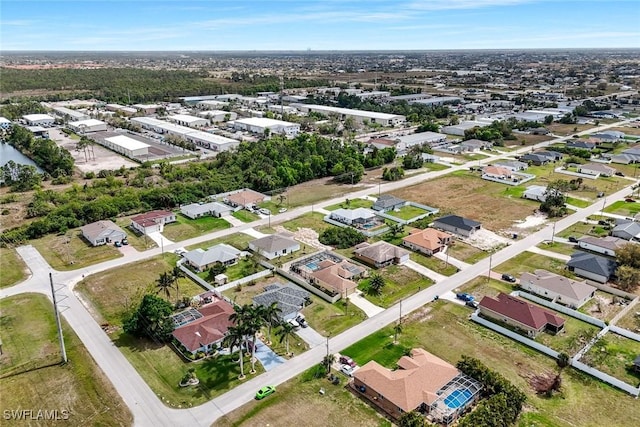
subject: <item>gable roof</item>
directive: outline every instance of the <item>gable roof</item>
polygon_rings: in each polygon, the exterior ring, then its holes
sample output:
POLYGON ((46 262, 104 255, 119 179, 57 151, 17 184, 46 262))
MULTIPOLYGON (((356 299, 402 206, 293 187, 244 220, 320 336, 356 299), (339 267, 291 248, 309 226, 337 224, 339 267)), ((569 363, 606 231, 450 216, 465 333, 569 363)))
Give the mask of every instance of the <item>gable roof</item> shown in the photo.
POLYGON ((433 228, 427 228, 422 230, 418 230, 403 238, 403 242, 408 242, 413 244, 433 251, 443 246, 442 240, 451 239, 453 236, 449 234, 433 228))
POLYGON ((398 205, 406 203, 406 201, 391 195, 380 195, 377 199, 373 205, 372 209, 376 210, 392 208, 398 205))
POLYGON ((288 237, 284 236, 280 234, 273 234, 249 242, 255 247, 268 253, 274 253, 294 246, 299 245, 297 241, 288 237))
POLYGON ((101 220, 82 226, 81 229, 82 234, 89 240, 95 240, 99 237, 108 237, 115 234, 122 235, 126 236, 126 233, 118 226, 113 222, 109 220, 101 220))
POLYGON ((362 273, 366 270, 351 263, 344 259, 337 263, 329 259, 325 259, 319 263, 319 269, 309 274, 313 277, 321 281, 328 286, 332 288, 337 292, 341 294, 347 293, 357 287, 357 283, 349 279, 362 273))
POLYGON ((533 196, 543 196, 546 194, 547 188, 546 186, 532 185, 527 187, 523 194, 524 195, 525 194, 533 196))
POLYGON ((373 244, 368 244, 361 246, 355 250, 355 254, 376 261, 374 262, 383 263, 389 260, 402 258, 410 253, 406 250, 384 241, 380 241, 373 244))
POLYGON ((608 236, 601 238, 589 236, 585 236, 577 240, 581 243, 585 243, 594 246, 596 246, 614 251, 628 243, 629 242, 625 240, 617 237, 608 236))
POLYGON ((281 310, 279 316, 283 318, 292 313, 298 312, 304 306, 305 302, 310 296, 309 292, 291 284, 274 283, 265 287, 263 293, 258 295, 253 298, 254 305, 270 306, 274 301, 281 310))
POLYGON ((534 329, 539 330, 549 324, 560 328, 564 323, 564 319, 549 310, 543 308, 516 297, 501 292, 496 299, 486 296, 480 301, 480 306, 502 315, 534 329))
POLYGON ((217 262, 225 263, 238 258, 240 251, 232 246, 225 244, 217 244, 219 245, 212 246, 205 251, 205 250, 199 248, 188 252, 184 254, 184 258, 194 264, 199 266, 206 265, 217 262))
POLYGON ((448 215, 438 219, 434 221, 434 225, 439 223, 449 225, 455 227, 459 229, 470 231, 480 227, 481 223, 476 221, 459 216, 455 215, 448 215))
POLYGON ((585 169, 594 171, 602 173, 609 173, 611 174, 617 171, 613 168, 599 163, 589 163, 587 164, 581 165, 578 167, 580 170, 585 169))
POLYGON ((537 269, 533 274, 528 272, 521 275, 520 284, 529 283, 533 285, 572 299, 581 300, 593 294, 596 288, 583 281, 579 282, 550 272, 545 270, 537 269))
POLYGON ((628 222, 620 223, 613 228, 612 232, 621 232, 619 231, 625 232, 634 237, 639 238, 640 236, 640 223, 630 221, 628 222))
POLYGON ((519 169, 523 168, 527 168, 528 164, 527 163, 515 160, 506 160, 508 161, 503 161, 495 162, 494 165, 497 166, 514 168, 519 169))
POLYGON ((203 307, 198 310, 204 316, 199 319, 177 328, 173 331, 172 335, 190 351, 192 352, 203 346, 216 342, 225 336, 229 327, 234 323, 228 318, 234 313, 234 309, 229 303, 224 300, 218 300, 216 302, 203 307))
POLYGON ((423 403, 431 404, 439 397, 437 393, 448 383, 461 374, 455 367, 423 349, 416 348, 411 350, 411 355, 401 357, 398 362, 399 369, 393 370, 384 367, 374 361, 370 361, 355 372, 354 377, 374 390, 384 395, 384 399, 389 401, 406 412, 416 409, 423 403))
POLYGON ((567 266, 570 267, 575 268, 599 275, 609 278, 613 275, 616 269, 616 264, 613 260, 582 251, 578 251, 571 254, 571 259, 567 262, 567 266))
POLYGON ((545 162, 549 162, 551 158, 535 153, 528 153, 520 157, 520 160, 531 161, 536 161, 544 163, 545 162))
POLYGON ((350 220, 361 219, 359 218, 365 219, 369 219, 375 217, 376 215, 374 211, 370 209, 360 207, 360 208, 351 209, 347 209, 341 208, 331 212, 332 216, 334 214, 341 217, 346 218, 350 220))
POLYGON ((136 223, 143 227, 146 227, 157 223, 164 220, 165 218, 170 217, 174 215, 172 212, 163 210, 154 210, 131 218, 131 221, 136 223))

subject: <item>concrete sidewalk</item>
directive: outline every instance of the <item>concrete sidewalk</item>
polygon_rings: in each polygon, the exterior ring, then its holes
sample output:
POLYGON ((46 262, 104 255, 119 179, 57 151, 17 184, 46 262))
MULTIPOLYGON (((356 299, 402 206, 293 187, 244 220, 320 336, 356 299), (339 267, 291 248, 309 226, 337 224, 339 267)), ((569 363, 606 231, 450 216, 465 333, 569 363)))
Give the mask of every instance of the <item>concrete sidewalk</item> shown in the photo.
POLYGON ((249 228, 245 230, 242 230, 243 233, 248 235, 257 239, 267 236, 267 234, 262 233, 258 231, 253 228, 249 228))
POLYGON ((446 279, 447 277, 415 262, 415 261, 410 260, 406 262, 405 261, 404 265, 409 268, 416 272, 433 280, 437 283, 441 281, 446 279))
POLYGON ((461 270, 468 268, 471 264, 466 263, 455 258, 451 256, 447 257, 446 252, 439 252, 433 255, 433 256, 443 261, 445 261, 461 270))
POLYGON ((568 255, 566 255, 546 250, 537 247, 537 246, 533 246, 529 248, 528 247, 527 251, 539 254, 566 262, 570 260, 572 258, 568 255))
POLYGON ((348 296, 348 298, 352 304, 361 309, 368 317, 372 317, 379 313, 380 313, 386 310, 381 307, 375 305, 369 301, 365 298, 361 291, 357 290, 356 292, 348 296))

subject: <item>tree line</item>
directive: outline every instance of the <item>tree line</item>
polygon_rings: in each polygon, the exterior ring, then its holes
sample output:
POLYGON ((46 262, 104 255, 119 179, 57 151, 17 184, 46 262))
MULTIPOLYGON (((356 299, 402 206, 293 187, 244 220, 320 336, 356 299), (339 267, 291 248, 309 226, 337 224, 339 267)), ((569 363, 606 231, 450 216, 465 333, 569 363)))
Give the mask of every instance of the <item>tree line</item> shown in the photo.
POLYGON ((48 174, 55 178, 62 176, 70 176, 73 174, 74 160, 70 153, 66 150, 57 146, 56 143, 47 138, 35 138, 31 132, 20 126, 13 126, 7 138, 7 142, 19 151, 31 159, 48 174))

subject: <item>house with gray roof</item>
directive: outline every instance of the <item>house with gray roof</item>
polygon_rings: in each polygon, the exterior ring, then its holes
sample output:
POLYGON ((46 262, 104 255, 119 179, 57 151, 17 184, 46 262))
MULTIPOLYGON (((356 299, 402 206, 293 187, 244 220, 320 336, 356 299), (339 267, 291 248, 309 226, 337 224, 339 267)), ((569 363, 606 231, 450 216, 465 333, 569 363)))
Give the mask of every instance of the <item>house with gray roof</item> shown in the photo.
POLYGON ((570 259, 567 263, 568 269, 577 275, 601 283, 606 283, 614 276, 617 265, 614 260, 600 256, 585 252, 578 251, 572 254, 570 259))
POLYGON ((254 252, 259 254, 270 260, 275 258, 281 256, 300 250, 300 244, 295 240, 282 233, 280 234, 272 234, 249 242, 249 249, 254 252))
POLYGON ((481 228, 481 223, 470 219, 455 215, 448 215, 443 217, 442 217, 433 222, 433 227, 456 234, 468 237, 470 236, 481 228))
POLYGON ((407 204, 407 201, 404 200, 391 195, 380 195, 375 202, 371 208, 375 211, 387 212, 392 210, 401 208, 407 204))
POLYGON ((471 139, 469 140, 462 141, 459 145, 460 150, 464 152, 477 152, 483 149, 489 148, 493 146, 493 143, 489 141, 484 141, 476 139, 471 139))
POLYGON ((521 275, 520 282, 520 287, 525 290, 541 296, 545 298, 553 300, 558 303, 566 305, 572 308, 577 309, 583 305, 595 295, 596 288, 583 281, 576 281, 541 269, 537 269, 532 273, 525 273, 521 275))
POLYGON ((620 220, 611 232, 612 236, 621 238, 628 241, 635 241, 640 242, 640 223, 635 222, 630 220, 620 220))
POLYGON ((611 158, 612 163, 625 164, 640 163, 640 146, 636 146, 631 148, 627 149, 616 155, 612 155, 611 158))
POLYGON ((330 213, 329 218, 336 221, 352 226, 355 226, 367 224, 371 222, 375 219, 376 215, 375 211, 366 208, 346 209, 340 208, 330 213))
POLYGON ((379 268, 394 264, 402 264, 409 260, 410 252, 384 241, 378 241, 377 243, 371 244, 365 242, 357 245, 354 252, 356 258, 363 261, 368 264, 379 268))
POLYGON ((579 239, 577 245, 579 248, 609 256, 615 256, 615 251, 629 242, 627 240, 612 236, 608 236, 601 238, 589 236, 586 236, 579 239))
POLYGON ((207 203, 194 203, 181 206, 180 209, 181 213, 191 219, 195 219, 201 217, 208 216, 221 217, 229 215, 235 210, 231 206, 217 202, 209 202, 207 203))
POLYGON ((577 172, 580 173, 590 175, 597 177, 602 176, 606 177, 610 177, 614 175, 617 170, 604 164, 600 163, 590 163, 586 164, 582 164, 577 166, 577 172))
POLYGON ((566 143, 566 148, 581 149, 591 151, 596 148, 597 148, 597 144, 593 142, 576 140, 571 140, 566 143))
POLYGON ((562 159, 564 156, 562 153, 550 150, 545 150, 547 151, 540 151, 533 153, 535 154, 543 156, 548 158, 550 161, 554 162, 562 159))
POLYGON ((119 242, 127 237, 126 232, 123 230, 113 222, 109 220, 101 220, 82 226, 80 230, 84 238, 91 243, 93 247, 107 244, 113 242, 119 242))
POLYGON ((241 251, 227 244, 218 244, 207 249, 206 251, 200 248, 184 253, 183 256, 187 264, 199 272, 205 271, 215 264, 220 263, 227 266, 236 263, 240 257, 241 251))
POLYGON ((522 196, 524 198, 541 202, 544 202, 546 199, 547 186, 532 185, 527 187, 522 196))
POLYGON ((303 289, 290 283, 283 284, 281 283, 276 283, 265 286, 263 293, 258 295, 253 298, 253 305, 268 307, 275 302, 280 311, 279 316, 283 321, 285 321, 296 317, 301 309, 305 307, 306 304, 310 302, 310 293, 303 289))
POLYGON ((538 166, 546 165, 547 164, 551 161, 548 157, 540 155, 536 153, 529 153, 522 155, 519 159, 520 161, 525 162, 538 166))
POLYGON ((505 161, 501 161, 493 163, 494 166, 502 167, 510 170, 513 172, 524 170, 528 167, 527 163, 515 160, 507 160, 505 161))

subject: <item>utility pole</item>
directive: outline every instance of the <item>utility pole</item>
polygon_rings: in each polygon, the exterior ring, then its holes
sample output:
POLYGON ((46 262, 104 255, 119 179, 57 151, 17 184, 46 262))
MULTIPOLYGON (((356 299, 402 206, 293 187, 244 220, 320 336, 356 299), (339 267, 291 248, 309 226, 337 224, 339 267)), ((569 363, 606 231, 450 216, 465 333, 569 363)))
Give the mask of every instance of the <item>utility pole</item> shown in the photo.
POLYGON ((62 328, 61 325, 60 316, 57 304, 56 295, 55 291, 52 277, 52 273, 49 273, 50 283, 55 316, 58 333, 59 341, 63 362, 63 363, 67 363, 68 360, 65 347, 62 328))
POLYGON ((554 242, 555 233, 556 225, 558 223, 554 222, 553 223, 553 227, 551 239, 551 244, 555 243, 554 242))
POLYGON ((489 267, 488 277, 487 282, 489 282, 491 278, 492 264, 492 258, 493 252, 490 252, 489 267))

